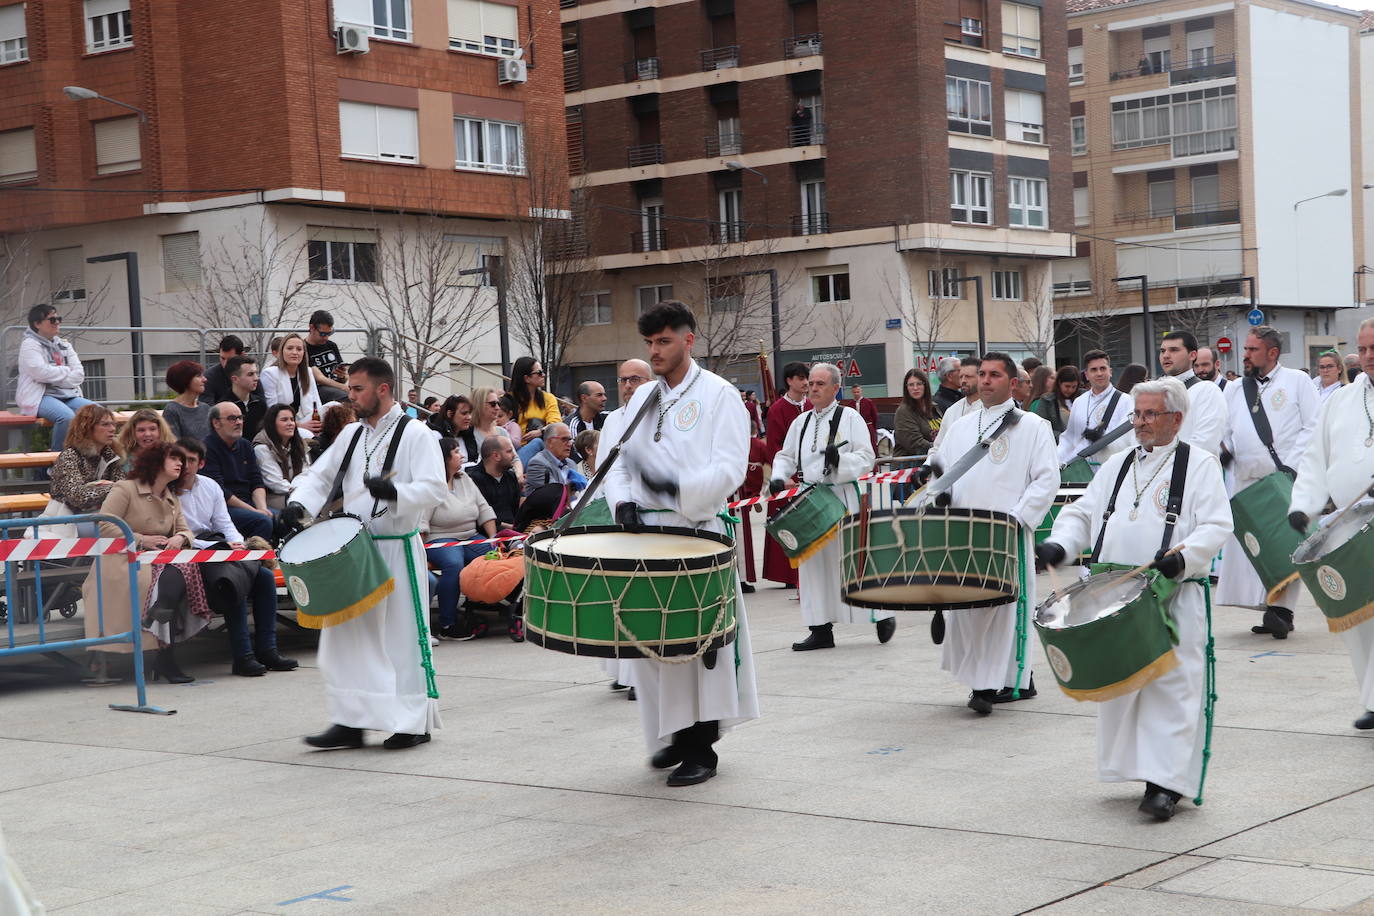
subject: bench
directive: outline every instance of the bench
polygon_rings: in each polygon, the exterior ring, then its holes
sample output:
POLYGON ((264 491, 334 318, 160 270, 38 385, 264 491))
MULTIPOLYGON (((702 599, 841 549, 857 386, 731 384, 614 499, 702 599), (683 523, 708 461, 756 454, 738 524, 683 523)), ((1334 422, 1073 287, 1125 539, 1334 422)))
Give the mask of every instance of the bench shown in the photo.
POLYGON ((0 495, 0 514, 20 514, 35 515, 42 512, 46 507, 50 496, 46 493, 21 493, 17 494, 6 494, 0 495))
POLYGON ((60 452, 48 451, 46 452, 18 453, 8 453, 0 454, 0 470, 7 470, 49 467, 55 463, 60 452))
MULTIPOLYGON (((9 410, 0 410, 0 429, 20 429, 34 426, 45 427, 51 427, 51 422, 36 416, 19 414, 9 410)), ((132 415, 134 411, 114 411, 114 418, 118 424, 124 424, 132 415)))

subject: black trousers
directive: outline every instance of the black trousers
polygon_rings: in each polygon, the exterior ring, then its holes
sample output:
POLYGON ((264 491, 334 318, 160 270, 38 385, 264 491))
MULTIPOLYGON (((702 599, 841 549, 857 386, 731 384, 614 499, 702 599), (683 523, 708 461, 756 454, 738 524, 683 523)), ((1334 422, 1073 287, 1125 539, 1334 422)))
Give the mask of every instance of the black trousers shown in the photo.
POLYGON ((694 762, 714 769, 718 762, 718 756, 711 746, 719 739, 720 733, 719 722, 715 720, 698 722, 673 734, 672 746, 680 749, 684 762, 694 762))

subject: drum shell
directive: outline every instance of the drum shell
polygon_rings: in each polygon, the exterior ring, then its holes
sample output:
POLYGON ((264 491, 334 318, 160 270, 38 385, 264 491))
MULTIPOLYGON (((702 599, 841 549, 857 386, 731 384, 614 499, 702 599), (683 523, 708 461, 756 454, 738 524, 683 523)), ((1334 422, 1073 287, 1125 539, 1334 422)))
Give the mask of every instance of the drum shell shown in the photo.
POLYGON ((1086 487, 1092 481, 1097 468, 1085 458, 1076 458, 1060 469, 1061 485, 1086 487))
POLYGON ((1325 617, 1331 632, 1342 632, 1374 617, 1374 572, 1369 563, 1374 554, 1374 525, 1367 523, 1348 540, 1310 561, 1295 561, 1298 572, 1325 617))
POLYGON ((1050 508, 1035 533, 1035 543, 1040 544, 1049 538, 1055 521, 1063 508, 1080 498, 1086 491, 1086 485, 1066 484, 1061 485, 1050 508))
POLYGON ((1286 474, 1276 471, 1235 494, 1230 501, 1234 523, 1234 535, 1268 593, 1268 600, 1275 600, 1279 592, 1299 576, 1291 557, 1305 537, 1289 527, 1287 519, 1292 492, 1292 479, 1286 474))
MULTIPOLYGON (((574 655, 613 658, 647 658, 636 641, 662 656, 693 655, 708 638, 710 648, 719 649, 733 642, 736 635, 736 573, 733 541, 728 536, 689 528, 645 526, 643 535, 664 534, 703 538, 718 542, 720 549, 707 556, 672 559, 594 558, 571 556, 550 550, 548 544, 563 533, 556 530, 543 531, 526 541, 524 619, 527 640, 548 649, 574 655), (624 635, 617 626, 614 602, 618 597, 620 622, 634 637, 624 635)), ((617 533, 636 538, 619 525, 573 528, 575 533, 617 533)))
POLYGON ((805 558, 828 541, 847 512, 844 502, 826 485, 810 485, 777 514, 766 521, 766 529, 795 567, 805 558))
POLYGON ((366 613, 391 594, 395 586, 394 577, 369 533, 361 526, 355 535, 333 552, 317 559, 299 563, 289 562, 281 557, 292 540, 305 532, 297 532, 283 542, 278 558, 287 590, 297 607, 297 622, 304 628, 321 629, 340 624, 366 613))

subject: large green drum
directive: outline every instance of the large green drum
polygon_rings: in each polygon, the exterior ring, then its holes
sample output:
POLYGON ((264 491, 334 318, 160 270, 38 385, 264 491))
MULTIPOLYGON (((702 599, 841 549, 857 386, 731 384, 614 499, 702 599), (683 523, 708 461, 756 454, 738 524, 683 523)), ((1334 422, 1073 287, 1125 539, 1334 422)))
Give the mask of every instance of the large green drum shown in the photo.
POLYGON ((824 548, 834 537, 840 523, 847 511, 843 502, 826 486, 813 484, 805 488, 782 510, 766 522, 766 531, 777 541, 793 568, 797 567, 814 553, 824 548))
POLYGON ((1292 492, 1292 480, 1287 474, 1276 471, 1235 494, 1230 501, 1234 524, 1234 534, 1267 591, 1267 601, 1272 603, 1286 586, 1299 577, 1291 557, 1305 537, 1290 527, 1287 521, 1292 492))
POLYGON ((1034 623, 1055 676, 1063 692, 1078 701, 1107 701, 1137 690, 1176 667, 1176 637, 1166 603, 1177 585, 1154 572, 1124 576, 1120 570, 1098 573, 1052 594, 1036 611, 1034 623))
POLYGON ((1060 469, 1061 485, 1079 486, 1085 488, 1092 481, 1097 469, 1097 465, 1090 463, 1088 459, 1082 458, 1076 458, 1060 469))
POLYGON ((297 607, 297 621, 303 628, 321 629, 337 625, 365 614, 392 593, 395 585, 393 576, 361 520, 354 515, 339 515, 315 523, 293 534, 285 540, 278 551, 278 558, 287 590, 297 607))
POLYGON ((734 542, 727 535, 676 527, 647 527, 633 535, 620 526, 598 526, 562 532, 552 528, 527 539, 524 615, 527 640, 548 649, 575 655, 617 658, 693 657, 732 643, 736 634, 736 580, 734 542))
POLYGON ((1342 632, 1374 617, 1374 515, 1374 504, 1353 507, 1327 526, 1320 528, 1300 544, 1292 558, 1301 577, 1327 620, 1329 631, 1342 632))
POLYGON ((1039 544, 1048 539, 1054 523, 1062 509, 1082 496, 1086 491, 1086 485, 1060 485, 1050 509, 1042 520, 1035 533, 1035 543, 1039 544))
POLYGON ((1019 525, 1011 515, 989 510, 926 507, 922 512, 905 506, 848 515, 841 525, 842 557, 842 600, 853 606, 892 610, 932 610, 998 606, 1016 600, 1020 590, 1017 566, 1019 525))

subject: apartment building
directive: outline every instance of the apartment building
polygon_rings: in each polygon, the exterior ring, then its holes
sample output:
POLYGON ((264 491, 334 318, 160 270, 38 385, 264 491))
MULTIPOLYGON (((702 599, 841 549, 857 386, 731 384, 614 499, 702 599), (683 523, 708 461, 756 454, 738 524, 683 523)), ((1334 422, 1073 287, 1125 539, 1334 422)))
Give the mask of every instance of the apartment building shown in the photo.
MULTIPOLYGON (((211 317, 239 326, 278 321, 302 326, 311 308, 330 308, 340 327, 396 325, 398 267, 421 245, 440 282, 472 286, 454 302, 481 315, 468 336, 451 344, 466 359, 499 366, 491 266, 533 205, 525 167, 526 150, 537 145, 544 160, 565 160, 557 7, 552 0, 335 0, 153 3, 149 0, 0 0, 0 255, 8 325, 33 302, 58 301, 67 317, 119 326, 141 324, 182 330, 144 333, 142 367, 131 366, 129 337, 102 335, 81 341, 92 396, 127 397, 135 374, 157 391, 166 364, 199 351, 195 328, 211 317), (136 254, 140 294, 130 308, 125 253, 136 254)), ((340 334, 340 346, 357 353, 363 337, 340 334)), ((438 378, 427 386, 443 394, 448 383, 438 378)))
POLYGON ((965 278, 982 278, 987 345, 1025 354, 1049 344, 1050 332, 1019 332, 1029 314, 1050 315, 1050 259, 1073 254, 1063 6, 1038 0, 873 0, 861 4, 833 0, 563 0, 562 17, 569 153, 580 249, 571 262, 588 277, 569 358, 575 378, 611 379, 616 361, 642 352, 633 322, 643 308, 671 295, 691 304, 701 326, 698 349, 743 387, 758 387, 752 356, 763 348, 778 366, 789 359, 834 360, 871 396, 896 395, 905 370, 940 354, 973 352, 978 343, 977 289, 965 278))
POLYGON ((1252 302, 1286 338, 1289 366, 1314 366, 1316 354, 1341 342, 1340 311, 1354 305, 1353 285, 1365 251, 1359 13, 1306 0, 1233 0, 1201 4, 1187 0, 1068 0, 1068 42, 1076 257, 1054 264, 1059 360, 1070 361, 1103 342, 1119 362, 1148 362, 1157 347, 1157 336, 1172 326, 1187 328, 1211 343, 1225 337, 1234 343, 1227 368, 1237 368, 1252 302), (1153 337, 1146 346, 1143 296, 1148 303, 1153 337))

